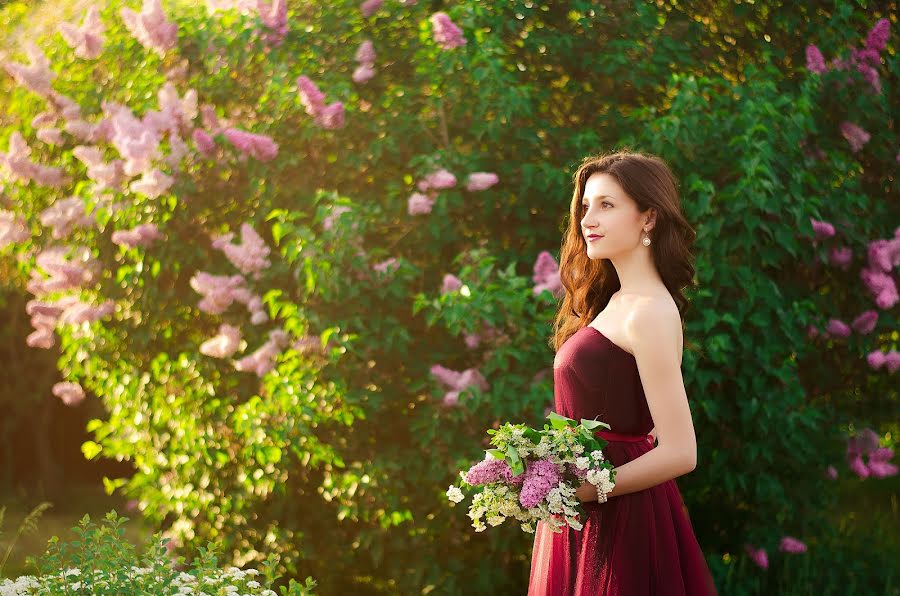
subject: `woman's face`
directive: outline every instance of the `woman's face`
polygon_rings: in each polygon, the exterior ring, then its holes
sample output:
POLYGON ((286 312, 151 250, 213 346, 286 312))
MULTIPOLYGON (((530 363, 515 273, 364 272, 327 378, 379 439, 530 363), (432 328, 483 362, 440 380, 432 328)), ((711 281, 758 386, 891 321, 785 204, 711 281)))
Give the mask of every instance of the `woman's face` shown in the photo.
MULTIPOLYGON (((590 259, 609 258, 642 246, 641 241, 646 217, 640 213, 635 202, 630 198, 612 176, 604 173, 593 173, 586 182, 582 202, 582 211, 581 228, 587 247, 587 253, 590 259), (590 238, 594 234, 602 236, 599 238, 590 238)), ((651 228, 653 224, 646 224, 646 228, 651 228)))

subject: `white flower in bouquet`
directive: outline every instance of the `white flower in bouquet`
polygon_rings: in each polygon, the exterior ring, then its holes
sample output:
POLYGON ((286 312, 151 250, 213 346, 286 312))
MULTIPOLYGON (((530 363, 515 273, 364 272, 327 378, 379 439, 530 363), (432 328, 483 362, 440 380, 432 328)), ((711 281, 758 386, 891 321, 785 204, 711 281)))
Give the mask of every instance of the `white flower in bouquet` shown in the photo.
POLYGON ((490 526, 495 526, 499 525, 505 521, 505 517, 501 515, 497 515, 495 516, 488 517, 487 521, 490 526))
POLYGON ((446 493, 449 500, 455 503, 461 502, 465 498, 462 492, 457 486, 450 485, 446 493))
POLYGON ((590 457, 596 461, 604 461, 604 456, 601 450, 594 450, 590 455, 590 457))
POLYGON ((590 458, 586 457, 580 457, 575 460, 575 464, 579 470, 585 470, 589 468, 591 464, 590 463, 590 458))

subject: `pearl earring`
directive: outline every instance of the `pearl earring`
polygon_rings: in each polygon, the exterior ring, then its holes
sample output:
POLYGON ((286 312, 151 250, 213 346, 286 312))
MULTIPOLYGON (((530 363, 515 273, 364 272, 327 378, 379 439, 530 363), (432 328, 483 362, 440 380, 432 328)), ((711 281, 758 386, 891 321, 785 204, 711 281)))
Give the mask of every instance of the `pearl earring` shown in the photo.
POLYGON ((642 241, 642 242, 644 246, 649 246, 651 243, 651 241, 645 230, 645 236, 642 241))

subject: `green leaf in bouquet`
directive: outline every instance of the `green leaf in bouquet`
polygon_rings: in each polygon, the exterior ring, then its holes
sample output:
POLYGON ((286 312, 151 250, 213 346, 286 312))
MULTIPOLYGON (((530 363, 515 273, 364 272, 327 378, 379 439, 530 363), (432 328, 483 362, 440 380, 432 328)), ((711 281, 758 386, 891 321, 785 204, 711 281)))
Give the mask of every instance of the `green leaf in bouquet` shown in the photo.
POLYGON ((540 440, 542 436, 540 432, 535 430, 531 428, 527 428, 524 433, 523 436, 533 443, 537 444, 540 440))
POLYGON ((547 417, 551 422, 553 428, 558 430, 563 429, 570 425, 573 426, 577 423, 575 420, 562 416, 552 411, 547 417))
POLYGON ((506 454, 501 450, 497 449, 490 449, 485 451, 490 454, 494 457, 494 458, 499 460, 503 460, 506 458, 506 454))
POLYGON ((602 426, 606 428, 607 430, 611 430, 611 427, 607 424, 603 422, 597 420, 581 419, 581 424, 587 429, 592 431, 598 427, 602 426))
POLYGON ((516 476, 524 472, 524 465, 519 456, 517 451, 514 446, 510 445, 507 449, 507 456, 509 457, 509 461, 510 467, 514 476, 516 476))

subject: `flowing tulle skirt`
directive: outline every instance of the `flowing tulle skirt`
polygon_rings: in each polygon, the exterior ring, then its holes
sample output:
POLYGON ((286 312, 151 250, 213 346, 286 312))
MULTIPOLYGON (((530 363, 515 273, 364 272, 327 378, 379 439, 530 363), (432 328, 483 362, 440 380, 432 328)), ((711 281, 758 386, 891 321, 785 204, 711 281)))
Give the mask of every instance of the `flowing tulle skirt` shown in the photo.
MULTIPOLYGON (((611 498, 606 503, 584 502, 587 517, 582 531, 566 528, 556 535, 544 522, 537 525, 534 541, 528 596, 639 596, 664 595, 704 596, 717 594, 710 572, 692 528, 687 511, 674 479, 648 489, 611 498)), ((610 442, 603 450, 612 465, 619 466, 638 457, 652 448, 649 442, 610 442)))

